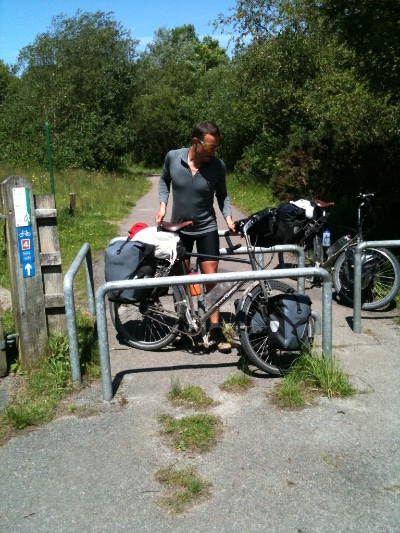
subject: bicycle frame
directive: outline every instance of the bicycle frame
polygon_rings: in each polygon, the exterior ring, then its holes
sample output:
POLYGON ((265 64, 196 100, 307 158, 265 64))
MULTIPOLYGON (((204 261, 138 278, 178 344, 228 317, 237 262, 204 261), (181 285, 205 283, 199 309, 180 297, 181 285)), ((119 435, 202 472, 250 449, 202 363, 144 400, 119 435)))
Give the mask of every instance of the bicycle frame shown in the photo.
MULTIPOLYGON (((374 193, 369 193, 365 194, 361 194, 359 198, 361 199, 357 208, 357 224, 356 235, 350 239, 339 249, 324 260, 324 253, 322 247, 322 254, 321 261, 317 262, 318 266, 325 269, 335 263, 336 259, 347 249, 358 244, 363 241, 363 234, 362 227, 363 221, 361 217, 362 209, 370 197, 374 196, 374 193)), ((314 239, 324 228, 326 223, 326 212, 324 209, 322 216, 315 222, 314 227, 308 233, 306 229, 305 237, 299 243, 304 245, 310 236, 310 235, 314 235, 314 239), (323 220, 322 224, 319 220, 323 220)))
MULTIPOLYGON (((186 313, 186 321, 190 329, 189 334, 197 335, 202 330, 207 320, 219 309, 237 292, 249 281, 237 281, 230 287, 206 310, 204 303, 204 287, 201 295, 197 296, 192 296, 188 285, 183 286, 186 297, 189 304, 186 313), (198 311, 195 309, 194 298, 197 298, 198 307, 198 311)), ((250 264, 253 270, 258 270, 258 264, 255 257, 255 253, 246 232, 247 227, 244 232, 244 236, 249 257, 249 259, 230 258, 218 256, 213 256, 207 255, 210 259, 245 263, 250 264)), ((268 281, 260 281, 264 296, 268 298, 267 289, 268 281)), ((235 248, 232 244, 229 238, 229 233, 225 233, 225 237, 229 247, 233 252, 235 248)), ((195 253, 186 254, 191 257, 196 257, 198 265, 202 265, 197 260, 205 255, 195 253)), ((187 271, 184 259, 181 262, 183 272, 187 275, 187 271)))

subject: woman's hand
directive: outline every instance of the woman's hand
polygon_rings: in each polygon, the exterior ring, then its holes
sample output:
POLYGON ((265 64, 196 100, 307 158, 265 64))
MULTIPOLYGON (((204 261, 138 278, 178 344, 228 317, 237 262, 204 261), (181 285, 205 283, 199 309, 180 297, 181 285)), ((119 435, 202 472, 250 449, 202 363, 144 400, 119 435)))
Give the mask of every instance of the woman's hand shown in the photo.
POLYGON ((160 205, 158 212, 156 214, 155 218, 155 222, 157 226, 160 226, 166 214, 166 209, 167 205, 165 202, 161 202, 160 205))
POLYGON ((231 216, 227 216, 226 218, 226 222, 230 231, 232 234, 236 234, 236 231, 235 224, 232 217, 231 216))

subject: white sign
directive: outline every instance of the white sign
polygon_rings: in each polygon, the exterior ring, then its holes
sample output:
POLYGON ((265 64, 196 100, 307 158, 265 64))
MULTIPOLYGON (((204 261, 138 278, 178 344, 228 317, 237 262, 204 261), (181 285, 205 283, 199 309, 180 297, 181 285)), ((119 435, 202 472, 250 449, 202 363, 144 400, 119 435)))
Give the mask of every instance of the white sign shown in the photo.
POLYGON ((13 188, 13 195, 14 207, 15 219, 16 227, 29 226, 32 224, 31 217, 31 211, 29 195, 29 189, 24 187, 20 187, 18 188, 13 188))

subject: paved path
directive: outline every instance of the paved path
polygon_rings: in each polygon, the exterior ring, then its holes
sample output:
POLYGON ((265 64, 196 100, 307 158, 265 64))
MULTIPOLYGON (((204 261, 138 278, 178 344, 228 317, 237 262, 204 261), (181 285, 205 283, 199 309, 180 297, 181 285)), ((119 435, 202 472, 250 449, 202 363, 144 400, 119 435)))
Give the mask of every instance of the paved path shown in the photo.
MULTIPOLYGON (((271 403, 270 394, 278 379, 261 374, 254 379, 255 387, 243 396, 222 392, 218 385, 237 370, 239 355, 236 349, 228 356, 216 353, 201 355, 194 350, 169 348, 157 353, 134 350, 118 343, 114 330, 110 328, 112 375, 119 388, 111 405, 102 403, 100 383, 82 391, 68 402, 78 407, 89 407, 98 413, 90 417, 64 416, 37 430, 14 439, 0 450, 0 532, 133 532, 170 533, 204 532, 239 533, 264 532, 295 533, 400 532, 399 397, 399 328, 390 312, 363 313, 361 335, 355 335, 350 328, 352 310, 334 303, 334 353, 357 387, 365 393, 346 400, 320 400, 317 405, 294 411, 282 411, 271 403), (219 404, 210 411, 222 420, 224 436, 211 453, 185 455, 169 448, 160 436, 159 415, 166 413, 182 415, 186 412, 169 406, 166 396, 175 377, 183 383, 202 386, 219 404), (157 470, 171 464, 178 466, 194 465, 202 477, 212 483, 212 498, 182 516, 167 515, 157 504, 162 489, 153 477, 157 470)), ((122 236, 134 222, 143 221, 152 224, 157 205, 157 195, 154 186, 121 225, 122 236)), ((320 311, 321 289, 309 292, 316 309, 320 311)), ((96 265, 97 283, 101 283, 102 265, 96 265)), ((242 218, 243 214, 235 210, 234 218, 242 218)))

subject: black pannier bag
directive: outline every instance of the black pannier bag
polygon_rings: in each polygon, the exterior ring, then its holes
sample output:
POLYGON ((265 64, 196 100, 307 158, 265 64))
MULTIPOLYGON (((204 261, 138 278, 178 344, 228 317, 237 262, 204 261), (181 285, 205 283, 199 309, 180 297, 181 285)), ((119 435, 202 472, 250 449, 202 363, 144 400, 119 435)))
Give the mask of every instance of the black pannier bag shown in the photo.
POLYGON ((303 230, 308 222, 305 209, 299 207, 291 203, 282 202, 277 208, 266 208, 252 215, 252 217, 257 216, 258 220, 249 230, 250 241, 253 246, 267 247, 271 247, 275 245, 295 243, 303 236, 303 230))
MULTIPOLYGON (((105 251, 105 278, 107 282, 114 281, 130 280, 136 278, 153 277, 155 272, 154 246, 149 244, 136 241, 132 241, 128 238, 125 242, 117 241, 110 244, 105 251)), ((136 288, 108 292, 108 300, 120 303, 140 303, 144 301, 152 291, 152 288, 140 289, 136 288)))
POLYGON ((288 244, 296 242, 302 235, 303 229, 307 223, 306 211, 303 209, 291 203, 282 202, 276 210, 276 231, 274 235, 274 244, 288 244))
POLYGON ((309 345, 311 341, 309 337, 310 322, 311 318, 311 301, 308 296, 297 293, 290 293, 288 294, 280 294, 273 296, 268 299, 268 320, 269 346, 276 349, 290 351, 297 351, 309 345))
POLYGON ((252 215, 253 216, 257 216, 258 220, 250 229, 249 232, 250 241, 253 246, 266 247, 270 247, 277 243, 274 242, 274 235, 276 231, 276 208, 266 208, 252 215))

